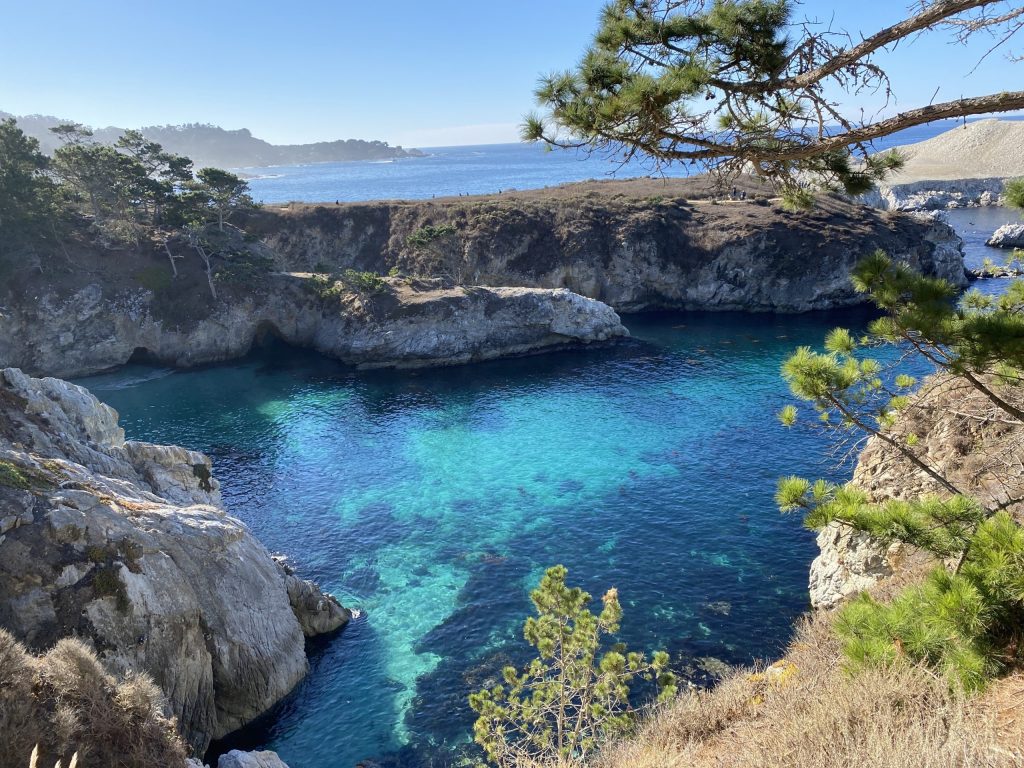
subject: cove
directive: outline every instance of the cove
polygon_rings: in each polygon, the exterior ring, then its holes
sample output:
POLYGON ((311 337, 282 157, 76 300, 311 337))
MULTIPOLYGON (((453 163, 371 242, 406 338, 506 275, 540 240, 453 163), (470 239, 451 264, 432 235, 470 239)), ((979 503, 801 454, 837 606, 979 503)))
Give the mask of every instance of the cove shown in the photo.
POLYGON ((528 593, 548 565, 565 563, 572 582, 597 595, 614 584, 624 600, 623 639, 635 647, 669 649, 676 667, 701 683, 718 661, 741 665, 779 652, 790 636, 792 623, 807 606, 807 568, 817 549, 797 517, 780 516, 772 501, 775 481, 782 474, 843 477, 849 470, 825 460, 826 438, 812 430, 784 430, 774 415, 790 399, 778 367, 797 344, 817 344, 836 324, 862 328, 869 317, 864 311, 807 315, 665 314, 624 317, 634 337, 610 347, 421 372, 358 372, 305 351, 268 347, 237 363, 184 372, 133 366, 81 381, 119 411, 129 438, 189 446, 211 455, 228 511, 244 520, 265 545, 362 613, 343 633, 311 648, 311 674, 272 714, 220 746, 272 747, 287 762, 312 768, 351 766, 371 758, 381 765, 448 765, 467 746, 472 717, 466 694, 493 680, 503 665, 526 659, 520 624, 530 609, 528 593))

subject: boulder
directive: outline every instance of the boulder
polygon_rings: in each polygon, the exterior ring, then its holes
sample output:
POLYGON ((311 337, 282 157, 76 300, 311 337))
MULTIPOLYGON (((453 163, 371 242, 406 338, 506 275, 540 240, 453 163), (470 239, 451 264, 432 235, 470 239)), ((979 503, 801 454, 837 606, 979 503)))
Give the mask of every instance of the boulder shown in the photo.
POLYGON ((1005 224, 996 230, 985 244, 992 247, 1007 248, 1024 248, 1024 224, 1005 224))
POLYGON ((217 768, 288 768, 287 764, 282 761, 275 751, 254 751, 248 752, 233 750, 219 757, 217 768))

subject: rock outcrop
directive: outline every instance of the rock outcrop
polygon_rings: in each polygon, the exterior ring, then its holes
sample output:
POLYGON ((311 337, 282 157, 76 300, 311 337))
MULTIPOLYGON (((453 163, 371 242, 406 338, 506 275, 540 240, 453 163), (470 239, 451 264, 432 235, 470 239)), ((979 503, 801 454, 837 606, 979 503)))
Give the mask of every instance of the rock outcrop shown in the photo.
POLYGON ((895 148, 905 159, 904 167, 893 175, 888 182, 863 198, 868 204, 887 210, 933 210, 1002 204, 1003 185, 1006 179, 1024 175, 1024 122, 1010 120, 984 119, 962 124, 928 140, 895 148))
POLYGON ((217 768, 288 768, 287 764, 282 761, 275 751, 258 751, 246 752, 233 750, 219 757, 217 768))
MULTIPOLYGON (((961 489, 991 507, 1024 497, 1024 471, 1019 460, 1024 448, 1024 428, 1009 420, 980 418, 993 413, 993 406, 983 395, 962 380, 945 377, 932 377, 922 383, 921 390, 890 432, 899 441, 911 434, 917 435, 916 448, 922 458, 961 489)), ((811 603, 818 608, 828 608, 894 574, 923 562, 924 555, 897 544, 885 549, 864 534, 853 533, 834 524, 824 529, 817 538, 821 553, 812 563, 810 577, 811 603)), ((894 498, 909 499, 946 492, 931 478, 877 438, 871 438, 859 456, 852 483, 866 491, 874 502, 894 498)), ((1003 387, 1002 396, 1020 397, 1003 387)))
POLYGON ((459 282, 494 286, 515 285, 565 289, 607 303, 620 313, 664 309, 796 312, 853 305, 863 301, 850 284, 849 275, 856 263, 879 248, 927 273, 963 285, 961 241, 945 223, 883 213, 834 198, 824 198, 810 211, 789 213, 767 200, 730 201, 690 200, 687 180, 666 180, 657 198, 631 197, 629 184, 568 186, 561 189, 459 200, 369 203, 265 209, 246 224, 267 241, 283 269, 310 269, 321 266, 387 272, 393 268, 408 273, 446 273, 459 282))
POLYGON ((81 388, 56 379, 32 379, 17 369, 0 370, 0 624, 32 649, 42 649, 71 634, 89 640, 112 672, 148 671, 165 693, 185 737, 200 755, 209 742, 246 724, 286 695, 307 672, 303 635, 338 628, 349 615, 333 599, 293 575, 286 576, 246 527, 219 507, 219 488, 207 456, 180 448, 125 441, 116 413, 81 388))
POLYGON ((274 274, 252 281, 244 295, 213 301, 191 294, 182 306, 140 286, 126 286, 124 281, 96 281, 63 296, 40 285, 41 297, 0 315, 0 366, 20 367, 33 374, 80 376, 123 364, 134 357, 181 368, 244 357, 260 337, 275 336, 295 346, 310 348, 359 367, 415 367, 456 364, 585 344, 628 335, 617 314, 606 305, 562 290, 507 288, 443 288, 438 281, 387 281, 383 289, 370 295, 332 288, 309 274, 274 274))
POLYGON ((1004 204, 1003 191, 1005 178, 1000 177, 945 180, 923 180, 905 183, 884 184, 859 198, 866 204, 882 210, 906 212, 996 206, 1004 204))
POLYGON ((1024 247, 1024 224, 1005 224, 997 229, 989 239, 986 244, 992 247, 1009 248, 1020 248, 1024 247))
POLYGON ((928 274, 964 284, 961 241, 944 222, 880 212, 835 198, 825 198, 811 211, 790 213, 756 193, 747 201, 715 201, 702 180, 640 180, 610 184, 593 182, 554 189, 477 198, 262 209, 244 222, 248 235, 228 235, 210 276, 199 257, 179 243, 174 276, 166 253, 144 246, 119 252, 100 250, 83 229, 38 270, 29 262, 0 261, 0 366, 19 367, 34 375, 79 376, 137 359, 181 367, 227 360, 244 355, 259 339, 274 336, 363 367, 446 365, 586 344, 626 334, 615 312, 666 309, 800 312, 862 303, 848 278, 851 268, 878 248, 928 274), (338 290, 310 274, 342 273, 347 269, 363 274, 353 289, 338 290), (410 276, 384 279, 368 277, 367 272, 410 276))

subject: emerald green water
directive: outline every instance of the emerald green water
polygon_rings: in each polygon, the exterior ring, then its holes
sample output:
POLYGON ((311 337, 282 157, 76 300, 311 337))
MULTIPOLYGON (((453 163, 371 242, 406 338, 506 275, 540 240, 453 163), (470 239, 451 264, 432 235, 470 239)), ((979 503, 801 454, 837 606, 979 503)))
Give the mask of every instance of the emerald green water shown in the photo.
POLYGON ((360 373, 306 352, 270 348, 236 364, 179 373, 135 366, 82 382, 119 411, 129 438, 186 445, 211 454, 228 510, 245 521, 270 550, 286 554, 304 577, 314 578, 360 614, 341 635, 310 644, 310 677, 269 716, 223 746, 270 747, 296 768, 348 767, 368 758, 381 765, 447 765, 467 743, 472 718, 465 697, 508 663, 525 659, 520 625, 529 608, 527 594, 547 565, 565 563, 571 580, 597 595, 614 584, 624 600, 624 639, 634 646, 669 649, 677 668, 693 673, 694 658, 710 657, 736 664, 775 654, 789 638, 793 620, 806 608, 807 567, 817 549, 797 518, 781 516, 771 502, 776 478, 784 472, 834 476, 845 471, 823 462, 825 438, 812 432, 782 429, 773 415, 789 399, 778 373, 781 361, 797 344, 816 344, 835 324, 863 325, 863 314, 795 316, 672 314, 624 318, 634 338, 611 347, 415 373, 360 373))

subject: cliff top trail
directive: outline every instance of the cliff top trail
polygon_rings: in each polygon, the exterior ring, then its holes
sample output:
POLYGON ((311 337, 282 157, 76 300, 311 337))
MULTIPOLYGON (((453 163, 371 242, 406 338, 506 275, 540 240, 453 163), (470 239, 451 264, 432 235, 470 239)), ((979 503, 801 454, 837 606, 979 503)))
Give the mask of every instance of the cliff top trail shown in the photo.
POLYGON ((906 184, 927 180, 954 180, 974 178, 1004 178, 1024 176, 1024 121, 990 119, 965 124, 925 141, 895 148, 908 157, 906 167, 888 181, 892 184, 906 184))

